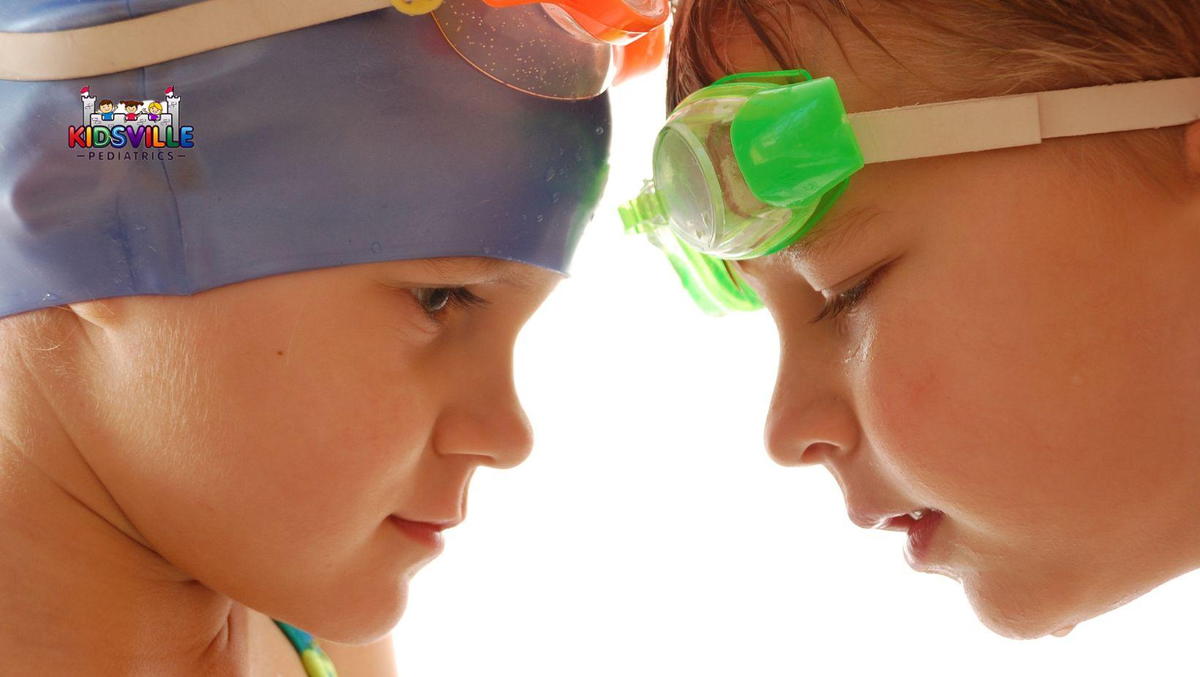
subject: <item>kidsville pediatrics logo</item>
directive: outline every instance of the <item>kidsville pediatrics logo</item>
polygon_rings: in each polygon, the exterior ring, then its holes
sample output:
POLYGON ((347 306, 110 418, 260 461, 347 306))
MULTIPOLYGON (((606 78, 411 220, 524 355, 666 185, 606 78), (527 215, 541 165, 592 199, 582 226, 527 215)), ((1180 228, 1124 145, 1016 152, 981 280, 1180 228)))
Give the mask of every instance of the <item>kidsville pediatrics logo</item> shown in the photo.
POLYGON ((187 155, 178 150, 194 148, 194 127, 180 125, 179 112, 180 99, 172 86, 164 90, 165 100, 146 100, 130 99, 122 100, 102 99, 98 101, 86 85, 80 90, 83 125, 68 127, 68 148, 88 151, 78 153, 77 157, 99 160, 173 160, 187 155))

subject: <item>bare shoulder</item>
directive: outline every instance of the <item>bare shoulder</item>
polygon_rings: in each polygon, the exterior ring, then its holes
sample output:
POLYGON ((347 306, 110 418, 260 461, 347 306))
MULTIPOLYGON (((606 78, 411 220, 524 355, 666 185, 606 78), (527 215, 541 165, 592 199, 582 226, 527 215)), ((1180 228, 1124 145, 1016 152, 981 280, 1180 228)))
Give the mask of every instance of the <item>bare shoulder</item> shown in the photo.
POLYGON ((319 640, 319 644, 332 661, 340 677, 397 677, 397 672, 390 633, 374 642, 364 645, 339 644, 325 640, 319 640))

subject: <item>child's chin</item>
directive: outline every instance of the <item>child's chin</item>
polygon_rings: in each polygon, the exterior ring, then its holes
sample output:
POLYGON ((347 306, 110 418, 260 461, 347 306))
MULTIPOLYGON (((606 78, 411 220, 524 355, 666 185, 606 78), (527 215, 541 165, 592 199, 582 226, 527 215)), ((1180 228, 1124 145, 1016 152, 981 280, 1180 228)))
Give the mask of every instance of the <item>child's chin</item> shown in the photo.
POLYGON ((324 614, 322 619, 311 628, 304 628, 314 635, 333 642, 358 645, 370 643, 389 633, 397 624, 405 611, 407 600, 407 583, 403 583, 403 588, 388 595, 381 594, 369 603, 352 607, 348 605, 336 609, 336 613, 324 614))
POLYGON ((1022 619, 1016 623, 1010 618, 980 613, 977 609, 977 614, 986 627, 998 635, 1011 639, 1023 640, 1040 638, 1051 634, 1063 624, 1049 623, 1036 619, 1022 619))
POLYGON ((1061 603, 1051 591, 1045 590, 1021 589, 1018 585, 1006 584, 988 585, 988 580, 964 579, 964 589, 978 618, 988 629, 1001 636, 1013 639, 1034 639, 1046 636, 1070 627, 1090 616, 1074 605, 1061 603))

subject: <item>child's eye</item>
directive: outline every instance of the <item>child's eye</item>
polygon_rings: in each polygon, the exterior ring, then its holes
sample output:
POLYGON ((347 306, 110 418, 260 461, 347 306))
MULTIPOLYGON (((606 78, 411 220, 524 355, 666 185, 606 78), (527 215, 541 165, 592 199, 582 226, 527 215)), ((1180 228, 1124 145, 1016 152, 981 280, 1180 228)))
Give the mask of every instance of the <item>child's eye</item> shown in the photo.
POLYGON ((879 276, 889 266, 885 265, 879 267, 855 286, 828 299, 824 306, 817 315, 809 322, 816 323, 826 319, 835 319, 856 307, 864 299, 879 276))
POLYGON ((462 287, 444 287, 442 288, 416 288, 411 290, 413 295, 424 312, 432 319, 438 319, 448 307, 455 305, 466 307, 484 305, 487 301, 462 287))

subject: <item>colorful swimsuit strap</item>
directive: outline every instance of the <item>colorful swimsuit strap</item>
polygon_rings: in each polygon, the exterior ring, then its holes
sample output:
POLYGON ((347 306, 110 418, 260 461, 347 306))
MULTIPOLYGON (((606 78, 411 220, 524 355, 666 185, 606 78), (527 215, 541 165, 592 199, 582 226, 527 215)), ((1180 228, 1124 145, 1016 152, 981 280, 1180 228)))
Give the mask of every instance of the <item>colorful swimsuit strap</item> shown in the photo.
POLYGON ((275 620, 276 625, 281 629, 299 654, 308 677, 337 677, 337 672, 332 661, 320 647, 312 635, 281 621, 275 620))

